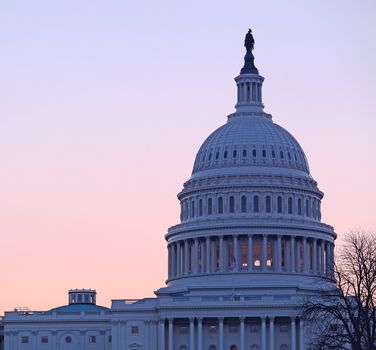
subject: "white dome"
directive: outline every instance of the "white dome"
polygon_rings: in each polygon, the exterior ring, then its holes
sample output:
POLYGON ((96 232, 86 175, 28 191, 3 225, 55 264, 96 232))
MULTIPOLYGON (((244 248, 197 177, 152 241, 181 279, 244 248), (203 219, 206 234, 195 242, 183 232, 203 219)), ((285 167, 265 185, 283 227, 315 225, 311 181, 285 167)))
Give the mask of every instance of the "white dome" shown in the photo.
POLYGON ((229 117, 228 122, 213 132, 204 142, 197 153, 192 174, 205 170, 232 167, 252 166, 257 167, 276 167, 301 170, 309 174, 309 167, 304 153, 300 145, 290 133, 280 126, 274 123, 270 117, 266 114, 260 116, 250 115, 240 116, 235 114, 229 117))

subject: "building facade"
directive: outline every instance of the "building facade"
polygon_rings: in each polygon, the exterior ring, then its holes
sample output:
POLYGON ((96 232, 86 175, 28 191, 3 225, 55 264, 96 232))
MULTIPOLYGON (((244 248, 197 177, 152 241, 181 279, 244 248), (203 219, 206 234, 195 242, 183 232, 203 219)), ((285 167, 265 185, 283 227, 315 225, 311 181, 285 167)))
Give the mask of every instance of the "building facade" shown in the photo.
POLYGON ((5 350, 42 349, 41 339, 48 332, 51 341, 43 349, 115 349, 176 350, 301 350, 309 348, 309 336, 304 320, 300 317, 302 304, 309 298, 316 295, 324 287, 316 282, 323 276, 333 278, 333 265, 335 233, 332 227, 321 222, 321 202, 323 194, 310 174, 308 163, 302 148, 291 134, 273 121, 272 116, 264 112, 262 93, 263 78, 254 64, 252 32, 248 31, 245 42, 247 51, 243 68, 235 79, 237 90, 236 111, 227 117, 227 122, 212 133, 204 142, 197 153, 191 177, 185 183, 178 197, 181 209, 180 223, 169 228, 165 237, 168 251, 168 269, 166 286, 155 291, 156 297, 137 300, 113 300, 110 309, 100 308, 93 302, 70 300, 68 306, 44 313, 24 314, 16 311, 4 314, 5 350), (31 341, 25 345, 21 340, 27 335, 31 341))

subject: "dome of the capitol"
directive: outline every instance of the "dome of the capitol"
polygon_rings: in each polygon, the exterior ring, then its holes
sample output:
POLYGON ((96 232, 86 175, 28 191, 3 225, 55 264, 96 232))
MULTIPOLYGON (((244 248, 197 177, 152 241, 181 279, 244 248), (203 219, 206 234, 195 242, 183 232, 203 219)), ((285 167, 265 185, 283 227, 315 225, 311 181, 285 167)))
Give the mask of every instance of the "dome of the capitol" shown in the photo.
POLYGON ((287 131, 277 124, 273 123, 271 117, 266 114, 262 116, 230 116, 228 122, 213 132, 205 141, 200 148, 198 152, 194 163, 193 174, 198 172, 216 168, 235 167, 245 167, 249 166, 256 167, 279 167, 300 170, 309 174, 309 167, 304 153, 301 147, 294 137, 287 131))

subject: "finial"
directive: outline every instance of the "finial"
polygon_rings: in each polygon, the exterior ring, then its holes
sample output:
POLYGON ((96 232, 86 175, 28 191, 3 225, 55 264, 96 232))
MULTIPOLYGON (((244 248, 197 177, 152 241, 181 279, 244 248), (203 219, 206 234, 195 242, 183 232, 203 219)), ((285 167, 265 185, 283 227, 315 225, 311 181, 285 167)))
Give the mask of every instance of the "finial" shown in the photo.
POLYGON ((250 28, 245 36, 244 45, 246 48, 246 54, 244 58, 245 63, 244 64, 243 68, 241 69, 240 74, 258 74, 258 71, 254 64, 254 57, 252 52, 254 48, 255 41, 252 34, 252 30, 250 28))

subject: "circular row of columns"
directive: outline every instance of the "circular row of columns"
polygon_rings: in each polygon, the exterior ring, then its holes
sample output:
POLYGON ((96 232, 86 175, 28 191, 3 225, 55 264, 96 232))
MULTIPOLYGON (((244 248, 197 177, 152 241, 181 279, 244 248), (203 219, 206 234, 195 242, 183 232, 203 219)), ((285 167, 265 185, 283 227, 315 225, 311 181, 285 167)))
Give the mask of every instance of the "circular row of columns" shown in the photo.
MULTIPOLYGON (((161 319, 159 323, 159 350, 174 350, 173 327, 174 318, 168 318, 168 333, 167 344, 165 337, 166 334, 165 329, 165 319, 161 319)), ((261 346, 260 350, 275 350, 275 342, 274 317, 268 317, 269 321, 269 348, 267 348, 267 336, 266 317, 261 317, 261 346)), ((189 318, 189 350, 196 350, 195 345, 195 318, 189 318)), ((203 350, 203 322, 202 318, 197 318, 197 350, 203 350)), ((225 350, 224 345, 224 318, 218 318, 219 330, 218 338, 219 350, 225 350)), ((245 317, 239 318, 240 324, 240 329, 239 350, 245 350, 245 317)), ((296 335, 296 328, 297 324, 295 316, 291 320, 291 350, 297 350, 296 335)), ((299 321, 299 350, 305 350, 304 322, 301 318, 299 321)))
MULTIPOLYGON (((266 235, 250 235, 246 236, 248 240, 248 256, 247 269, 251 272, 257 269, 257 271, 266 271, 270 269, 276 272, 298 272, 318 274, 333 277, 334 245, 332 242, 319 239, 296 236, 266 235), (261 237, 261 250, 260 267, 254 267, 253 246, 253 236, 261 237), (269 238, 272 238, 273 246, 273 266, 267 267, 267 246, 269 238), (309 265, 307 250, 307 238, 312 242, 312 266, 309 265), (286 267, 282 270, 282 238, 285 242, 285 257, 286 267), (298 242, 302 243, 302 257, 299 247, 298 242), (299 266, 302 258, 303 266, 299 266)), ((231 268, 231 272, 245 269, 240 264, 239 236, 244 237, 244 235, 228 235, 216 237, 214 241, 211 236, 202 238, 187 239, 168 244, 168 279, 178 278, 184 276, 201 273, 226 272, 228 269, 226 265, 228 259, 226 247, 227 241, 225 237, 230 238, 234 245, 234 250, 235 264, 231 268), (216 239, 219 239, 219 265, 217 268, 216 255, 216 239), (201 262, 201 267, 199 264, 199 259, 201 262), (190 259, 192 256, 192 264, 190 259)))

